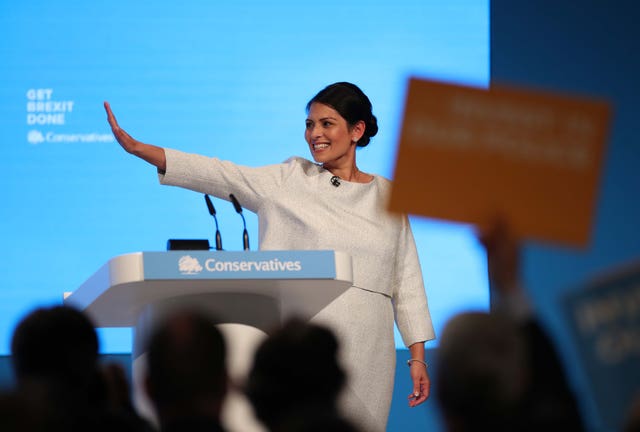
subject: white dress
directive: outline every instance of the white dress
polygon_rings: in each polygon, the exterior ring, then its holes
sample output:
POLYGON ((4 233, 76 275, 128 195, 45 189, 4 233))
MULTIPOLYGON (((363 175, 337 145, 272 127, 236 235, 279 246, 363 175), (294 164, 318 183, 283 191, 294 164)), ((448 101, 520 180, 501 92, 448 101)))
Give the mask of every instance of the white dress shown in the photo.
MULTIPOLYGON (((232 192, 244 207, 258 214, 259 226, 259 246, 261 250, 304 250, 327 249, 347 252, 353 259, 354 285, 314 317, 312 321, 328 325, 340 340, 341 359, 348 373, 348 382, 340 404, 344 413, 366 431, 384 431, 392 398, 395 369, 395 347, 393 337, 394 317, 405 345, 433 339, 434 335, 415 244, 407 217, 388 214, 385 209, 390 189, 390 181, 380 176, 366 184, 341 181, 339 188, 331 184, 332 174, 319 165, 302 158, 292 158, 281 164, 252 168, 213 158, 165 149, 167 164, 165 173, 158 175, 162 184, 178 186, 226 199, 232 192)), ((300 384, 312 390, 311 382, 300 384)))

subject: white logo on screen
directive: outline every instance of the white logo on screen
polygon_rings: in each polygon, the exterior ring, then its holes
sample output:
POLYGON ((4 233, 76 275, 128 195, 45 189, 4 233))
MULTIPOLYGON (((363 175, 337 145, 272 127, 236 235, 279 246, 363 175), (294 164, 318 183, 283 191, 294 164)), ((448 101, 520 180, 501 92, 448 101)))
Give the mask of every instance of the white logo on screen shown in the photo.
POLYGON ((30 144, 35 144, 33 145, 39 144, 45 141, 44 135, 40 131, 36 130, 30 130, 27 135, 27 139, 30 144))
POLYGON ((190 275, 197 274, 201 272, 203 268, 197 259, 187 255, 183 256, 179 259, 179 270, 181 274, 190 275))

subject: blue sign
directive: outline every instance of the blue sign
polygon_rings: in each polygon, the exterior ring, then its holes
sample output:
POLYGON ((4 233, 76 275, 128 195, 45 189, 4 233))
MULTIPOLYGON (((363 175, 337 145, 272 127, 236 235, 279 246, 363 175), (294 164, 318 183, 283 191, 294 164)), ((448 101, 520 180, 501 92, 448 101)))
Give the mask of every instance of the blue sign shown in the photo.
POLYGON ((145 280, 159 279, 163 280, 170 279, 316 279, 320 278, 331 279, 336 278, 335 256, 333 251, 262 251, 240 252, 174 251, 167 252, 147 252, 143 253, 144 275, 145 280))
POLYGON ((640 262, 631 267, 591 283, 567 297, 565 303, 571 327, 576 339, 579 352, 591 386, 591 391, 605 425, 619 431, 632 401, 640 392, 640 262))

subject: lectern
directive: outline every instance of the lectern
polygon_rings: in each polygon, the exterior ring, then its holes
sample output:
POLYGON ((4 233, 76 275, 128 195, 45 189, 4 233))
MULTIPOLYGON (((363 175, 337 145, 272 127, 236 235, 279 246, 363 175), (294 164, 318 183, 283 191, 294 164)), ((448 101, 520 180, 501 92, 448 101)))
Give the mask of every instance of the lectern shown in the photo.
MULTIPOLYGON (((220 324, 237 324, 226 336, 231 334, 229 363, 232 375, 242 375, 250 364, 250 358, 237 352, 233 345, 243 345, 243 339, 252 339, 252 331, 267 332, 289 317, 311 318, 352 285, 353 278, 351 256, 337 251, 247 251, 237 252, 215 251, 169 251, 165 252, 138 252, 117 256, 111 259, 77 289, 65 299, 65 303, 85 311, 98 327, 134 327, 134 340, 132 349, 134 390, 135 403, 143 415, 153 416, 143 395, 141 378, 145 368, 144 355, 145 339, 157 321, 165 314, 177 308, 187 307, 203 309, 218 320, 220 324), (236 351, 237 362, 233 358, 236 351)), ((227 414, 231 429, 251 430, 250 426, 237 424, 233 414, 227 414)))

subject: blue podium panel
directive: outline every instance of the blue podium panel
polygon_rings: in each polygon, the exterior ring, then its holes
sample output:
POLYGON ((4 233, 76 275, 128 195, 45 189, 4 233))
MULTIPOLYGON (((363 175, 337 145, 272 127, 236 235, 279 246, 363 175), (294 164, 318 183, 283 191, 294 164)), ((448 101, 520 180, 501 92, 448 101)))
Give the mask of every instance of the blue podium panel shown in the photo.
POLYGON ((276 301, 282 318, 294 314, 303 317, 311 317, 351 286, 353 280, 351 259, 346 253, 331 251, 247 251, 241 252, 170 251, 166 252, 139 252, 117 256, 111 259, 75 291, 66 298, 64 302, 86 311, 98 327, 135 327, 140 311, 148 305, 174 298, 217 295, 221 298, 243 294, 267 297, 276 301))
POLYGON ((143 253, 144 269, 144 276, 145 280, 162 279, 300 279, 332 279, 336 277, 334 251, 270 251, 248 252, 217 252, 195 251, 171 251, 169 252, 147 252, 143 253))

